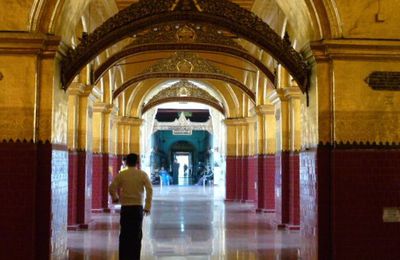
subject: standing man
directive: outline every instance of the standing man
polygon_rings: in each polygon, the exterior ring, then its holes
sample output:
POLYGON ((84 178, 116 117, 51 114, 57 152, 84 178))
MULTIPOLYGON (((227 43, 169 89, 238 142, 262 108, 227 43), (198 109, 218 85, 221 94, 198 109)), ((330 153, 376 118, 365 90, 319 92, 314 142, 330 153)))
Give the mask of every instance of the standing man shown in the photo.
POLYGON ((177 160, 178 159, 174 159, 173 166, 172 165, 173 179, 173 184, 178 184, 179 170, 180 165, 177 160))
POLYGON ((137 154, 129 154, 126 158, 126 164, 127 168, 121 170, 117 176, 114 179, 109 187, 109 192, 112 198, 113 203, 121 202, 120 225, 119 250, 119 260, 139 260, 141 251, 142 227, 143 215, 150 215, 152 196, 153 191, 151 182, 147 174, 136 167, 138 158, 137 154), (144 210, 143 208, 144 190, 146 190, 145 203, 144 210))

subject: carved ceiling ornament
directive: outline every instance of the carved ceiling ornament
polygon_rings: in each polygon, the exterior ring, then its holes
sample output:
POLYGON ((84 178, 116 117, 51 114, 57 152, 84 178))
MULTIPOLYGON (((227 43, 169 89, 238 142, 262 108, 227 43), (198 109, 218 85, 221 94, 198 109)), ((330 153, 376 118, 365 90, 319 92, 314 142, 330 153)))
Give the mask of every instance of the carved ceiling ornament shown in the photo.
POLYGON ((202 73, 217 74, 227 76, 233 78, 232 76, 215 66, 209 63, 208 60, 202 58, 195 53, 187 52, 182 52, 180 51, 165 59, 163 59, 159 62, 144 71, 143 74, 148 73, 170 72, 193 73, 202 73))
POLYGON ((162 78, 201 79, 213 79, 223 81, 239 88, 248 96, 253 103, 255 103, 255 93, 244 84, 220 69, 210 64, 207 60, 200 57, 196 54, 188 52, 176 52, 175 54, 155 64, 134 77, 127 80, 113 92, 113 100, 126 89, 136 83, 142 81, 149 79, 162 78))
POLYGON ((170 43, 204 43, 208 44, 229 46, 246 51, 242 46, 232 39, 238 37, 222 28, 210 24, 202 23, 180 22, 173 22, 171 23, 166 23, 155 26, 153 26, 135 34, 132 38, 132 43, 126 47, 129 48, 138 45, 142 45, 155 43, 159 44, 170 43))
POLYGON ((207 131, 211 134, 213 134, 212 120, 209 120, 203 123, 204 122, 192 122, 184 116, 184 113, 180 113, 179 119, 176 119, 172 122, 160 122, 156 120, 154 124, 153 133, 157 131, 173 131, 174 136, 175 135, 191 135, 193 130, 202 131, 207 131))
POLYGON ((161 1, 157 0, 141 0, 122 10, 114 16, 109 19, 86 37, 84 37, 76 49, 70 49, 62 62, 61 79, 64 88, 67 88, 75 76, 93 59, 103 51, 114 44, 149 26, 162 23, 174 21, 194 21, 212 24, 220 26, 242 37, 258 46, 268 52, 280 63, 284 66, 298 83, 303 92, 307 90, 308 84, 309 70, 307 64, 301 55, 297 52, 264 22, 253 13, 227 0, 165 0, 161 1))
POLYGON ((194 84, 184 79, 174 84, 169 87, 162 90, 152 97, 147 103, 143 105, 142 113, 144 113, 153 107, 160 104, 173 101, 180 102, 196 102, 201 103, 212 106, 222 113, 224 114, 224 109, 222 104, 216 98, 211 95, 206 91, 200 88, 194 84))
POLYGON ((227 54, 231 55, 251 63, 259 69, 271 82, 275 82, 275 75, 260 61, 256 58, 251 55, 244 50, 228 46, 192 43, 170 43, 158 44, 152 43, 154 44, 140 45, 136 46, 130 45, 129 48, 125 48, 111 56, 94 71, 94 84, 97 84, 101 77, 114 65, 130 56, 133 56, 137 54, 146 52, 163 51, 167 51, 174 50, 178 49, 182 51, 197 51, 212 52, 226 55, 227 54))

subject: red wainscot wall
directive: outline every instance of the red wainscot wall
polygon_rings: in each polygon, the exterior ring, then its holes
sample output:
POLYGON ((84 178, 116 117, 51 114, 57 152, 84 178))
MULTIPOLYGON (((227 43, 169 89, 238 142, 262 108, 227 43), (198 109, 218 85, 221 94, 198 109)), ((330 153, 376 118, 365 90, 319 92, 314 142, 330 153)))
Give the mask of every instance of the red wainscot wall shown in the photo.
POLYGON ((108 154, 98 153, 93 154, 93 179, 92 202, 92 212, 109 212, 108 201, 108 196, 109 174, 109 159, 108 154))
POLYGON ((87 229, 88 225, 91 220, 92 198, 92 153, 84 151, 69 151, 69 175, 68 210, 69 208, 68 217, 68 229, 73 230, 78 228, 87 229))
POLYGON ((257 195, 257 191, 256 184, 257 186, 258 162, 258 156, 250 156, 246 158, 248 158, 247 169, 247 202, 256 203, 258 199, 257 195))
POLYGON ((235 200, 240 202, 242 200, 243 194, 243 185, 242 183, 243 179, 242 174, 243 176, 243 160, 241 156, 240 157, 236 157, 236 187, 235 200))
POLYGON ((264 180, 266 177, 264 171, 264 155, 260 155, 257 155, 257 193, 256 192, 257 200, 257 205, 256 212, 260 213, 261 212, 263 211, 264 205, 265 190, 264 187, 264 180))
POLYGON ((264 185, 265 194, 264 201, 264 211, 268 213, 275 213, 276 209, 276 204, 275 199, 276 197, 275 184, 276 166, 275 168, 276 159, 274 154, 270 154, 268 155, 264 155, 264 167, 263 167, 265 172, 264 185))
POLYGON ((258 205, 257 212, 275 213, 275 173, 276 169, 275 165, 276 161, 274 153, 269 155, 258 155, 258 161, 257 165, 258 171, 258 181, 257 179, 258 188, 257 192, 258 202, 257 200, 258 205))
POLYGON ((289 208, 290 194, 290 187, 289 178, 290 174, 289 169, 289 162, 290 156, 289 152, 277 152, 275 159, 275 195, 276 221, 278 228, 286 228, 286 226, 289 222, 290 206, 289 208))
POLYGON ((237 187, 236 188, 237 183, 236 178, 237 160, 235 156, 230 156, 226 157, 226 200, 229 201, 234 201, 236 197, 237 187))
MULTIPOLYGON (((55 202, 59 201, 58 195, 58 183, 54 183, 54 192, 52 185, 52 159, 53 151, 60 150, 66 150, 66 147, 60 145, 56 147, 48 142, 44 143, 40 142, 36 143, 24 141, 4 141, 0 143, 0 182, 3 186, 0 190, 0 201, 1 205, 0 218, 0 230, 1 234, 0 253, 0 259, 50 259, 51 230, 52 222, 51 218, 52 212, 52 197, 55 202)), ((66 178, 67 164, 65 156, 65 163, 59 161, 60 165, 54 169, 55 173, 65 171, 66 178)), ((66 190, 66 186, 60 188, 66 190)), ((66 197, 66 193, 60 194, 66 197)), ((53 180, 57 180, 56 175, 53 180)))
POLYGON ((300 177, 299 152, 291 152, 289 160, 289 219, 288 228, 294 230, 299 230, 300 228, 300 182, 300 177))
POLYGON ((249 173, 248 171, 249 157, 247 156, 242 156, 241 159, 241 172, 240 170, 241 182, 240 180, 241 188, 240 201, 243 203, 247 202, 248 198, 248 183, 249 179, 248 178, 249 173))
POLYGON ((317 148, 300 152, 300 205, 301 251, 301 257, 304 259, 324 259, 331 260, 331 229, 330 224, 331 220, 330 211, 330 172, 330 146, 319 145, 317 148))
POLYGON ((400 222, 383 222, 384 208, 396 208, 400 210, 400 145, 360 145, 336 145, 332 151, 332 181, 331 185, 332 193, 332 208, 331 212, 332 218, 332 245, 333 259, 380 259, 391 260, 400 259, 400 222))
POLYGON ((400 222, 384 222, 384 208, 391 208, 398 209, 400 204, 400 145, 391 145, 337 144, 333 145, 319 145, 317 149, 300 152, 301 215, 301 225, 302 247, 301 252, 302 258, 307 259, 349 260, 354 259, 400 259, 400 251, 397 247, 400 243, 400 222))

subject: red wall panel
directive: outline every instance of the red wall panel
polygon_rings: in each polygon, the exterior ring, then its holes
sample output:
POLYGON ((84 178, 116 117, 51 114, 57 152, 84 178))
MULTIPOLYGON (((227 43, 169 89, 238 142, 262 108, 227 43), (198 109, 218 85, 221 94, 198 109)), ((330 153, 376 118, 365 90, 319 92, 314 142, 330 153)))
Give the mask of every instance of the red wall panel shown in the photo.
POLYGON ((227 157, 226 160, 226 200, 231 201, 235 200, 236 196, 236 157, 227 157))
POLYGON ((275 179, 276 169, 275 164, 276 162, 275 155, 266 155, 263 160, 264 164, 264 168, 265 172, 264 177, 265 175, 264 182, 264 190, 265 194, 264 201, 264 207, 267 212, 275 212, 276 210, 276 204, 275 200, 276 196, 275 185, 275 179))
POLYGON ((77 223, 77 205, 78 183, 78 155, 77 151, 69 151, 69 165, 68 172, 69 170, 68 177, 68 224, 69 226, 76 225, 77 223))
POLYGON ((236 169, 235 167, 236 175, 236 187, 235 200, 240 201, 242 200, 243 194, 242 174, 243 172, 243 162, 242 157, 236 157, 236 169))
POLYGON ((332 205, 333 259, 382 259, 389 260, 400 259, 400 223, 383 223, 383 207, 400 207, 400 150, 370 149, 334 149, 332 156, 332 205))
POLYGON ((103 154, 93 154, 93 176, 92 203, 92 208, 95 209, 102 209, 103 189, 103 172, 104 174, 103 167, 104 169, 103 162, 103 154))
POLYGON ((276 217, 276 221, 278 225, 283 225, 289 223, 289 211, 290 213, 289 200, 290 196, 289 192, 290 188, 289 183, 289 152, 280 152, 276 154, 275 161, 275 188, 276 194, 275 192, 276 217))
POLYGON ((248 156, 242 156, 241 159, 241 174, 240 172, 241 180, 241 193, 240 200, 243 204, 244 203, 248 200, 248 188, 249 174, 248 170, 249 158, 248 156))
POLYGON ((261 212, 264 209, 265 205, 264 201, 266 196, 264 186, 265 178, 266 178, 265 174, 266 168, 264 171, 264 157, 263 155, 259 155, 256 157, 257 163, 257 212, 261 212))
POLYGON ((15 142, 12 141, 0 143, 0 182, 3 186, 0 190, 0 199, 1 207, 0 216, 0 259, 48 259, 50 256, 50 242, 51 190, 51 167, 52 145, 49 143, 15 142))
POLYGON ((247 173, 248 177, 247 186, 247 201, 250 202, 255 202, 257 201, 255 184, 257 179, 258 160, 258 156, 249 156, 251 157, 246 157, 248 158, 247 173))
POLYGON ((299 154, 295 152, 290 153, 289 164, 289 211, 290 209, 289 216, 289 225, 296 229, 300 223, 300 187, 299 180, 300 182, 299 167, 299 154))

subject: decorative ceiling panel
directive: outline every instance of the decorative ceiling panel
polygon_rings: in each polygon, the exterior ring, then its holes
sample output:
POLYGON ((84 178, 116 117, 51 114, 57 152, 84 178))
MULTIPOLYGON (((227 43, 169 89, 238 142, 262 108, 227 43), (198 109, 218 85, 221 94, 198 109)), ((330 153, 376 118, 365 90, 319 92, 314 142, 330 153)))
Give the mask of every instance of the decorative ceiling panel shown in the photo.
MULTIPOLYGON (((233 2, 240 5, 243 9, 244 8, 248 10, 252 10, 251 9, 254 3, 254 0, 235 0, 231 1, 233 2)), ((125 8, 134 3, 138 2, 138 0, 116 0, 117 5, 120 10, 125 8)))

